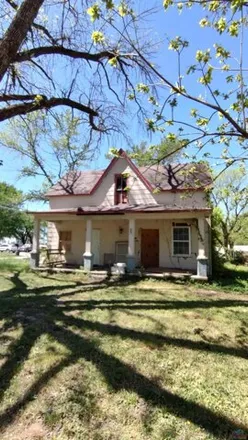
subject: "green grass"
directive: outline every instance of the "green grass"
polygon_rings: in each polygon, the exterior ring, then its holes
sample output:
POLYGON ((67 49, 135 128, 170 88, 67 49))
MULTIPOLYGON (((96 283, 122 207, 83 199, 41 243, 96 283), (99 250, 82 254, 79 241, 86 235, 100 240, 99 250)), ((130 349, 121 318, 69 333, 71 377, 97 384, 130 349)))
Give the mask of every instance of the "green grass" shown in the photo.
POLYGON ((0 254, 0 273, 6 272, 17 271, 28 271, 29 269, 29 259, 24 259, 20 257, 15 256, 6 254, 4 253, 0 254))
POLYGON ((248 293, 248 266, 242 265, 236 265, 229 263, 225 263, 223 269, 219 271, 219 273, 215 275, 212 284, 211 284, 214 289, 236 292, 248 293))
POLYGON ((23 270, 18 266, 15 271, 0 271, 0 411, 1 440, 27 440, 31 439, 74 440, 161 440, 174 439, 178 440, 231 439, 238 428, 247 429, 248 384, 247 377, 248 341, 247 318, 248 295, 218 292, 214 293, 198 286, 165 282, 146 281, 89 283, 79 275, 58 275, 38 274, 23 270))

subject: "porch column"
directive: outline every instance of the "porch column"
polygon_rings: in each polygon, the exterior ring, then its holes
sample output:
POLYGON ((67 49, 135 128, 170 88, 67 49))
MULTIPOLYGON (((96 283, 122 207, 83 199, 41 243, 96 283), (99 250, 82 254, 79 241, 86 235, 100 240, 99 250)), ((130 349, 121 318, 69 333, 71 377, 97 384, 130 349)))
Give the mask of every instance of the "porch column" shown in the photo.
POLYGON ((89 271, 92 270, 93 262, 93 255, 91 251, 92 249, 92 221, 91 219, 87 219, 86 222, 86 227, 85 246, 85 251, 83 255, 84 259, 84 269, 89 271))
POLYGON ((33 238, 32 243, 32 250, 30 256, 30 266, 31 268, 35 268, 39 267, 39 248, 40 228, 40 219, 39 219, 35 217, 34 222, 33 238))
POLYGON ((200 278, 207 278, 208 276, 208 259, 205 253, 205 246, 206 242, 205 229, 206 220, 205 217, 202 217, 198 219, 198 246, 197 267, 197 277, 200 278))
POLYGON ((134 270, 136 265, 135 248, 135 219, 131 218, 129 219, 128 238, 128 246, 127 265, 127 270, 130 271, 134 270))

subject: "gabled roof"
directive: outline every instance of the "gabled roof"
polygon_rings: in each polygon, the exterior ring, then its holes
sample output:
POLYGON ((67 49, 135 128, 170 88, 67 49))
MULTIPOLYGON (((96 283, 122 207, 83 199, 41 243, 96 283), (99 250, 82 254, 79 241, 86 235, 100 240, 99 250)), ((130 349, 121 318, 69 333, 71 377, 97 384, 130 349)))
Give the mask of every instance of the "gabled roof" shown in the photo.
POLYGON ((119 150, 119 156, 114 157, 108 166, 105 170, 92 170, 71 172, 67 174, 55 185, 47 192, 46 197, 73 195, 90 195, 94 193, 101 184, 103 180, 108 174, 115 164, 120 158, 124 158, 133 171, 144 184, 148 190, 153 191, 157 188, 161 191, 173 191, 198 190, 209 186, 212 182, 211 176, 205 163, 169 164, 164 166, 158 165, 143 167, 137 167, 130 158, 123 150, 119 150))

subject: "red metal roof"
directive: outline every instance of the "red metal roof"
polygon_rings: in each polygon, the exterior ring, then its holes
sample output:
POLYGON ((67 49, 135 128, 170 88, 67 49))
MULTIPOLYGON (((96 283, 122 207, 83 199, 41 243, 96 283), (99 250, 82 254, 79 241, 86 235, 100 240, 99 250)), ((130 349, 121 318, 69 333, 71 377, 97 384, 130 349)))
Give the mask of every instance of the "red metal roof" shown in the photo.
POLYGON ((156 187, 161 191, 176 191, 199 190, 211 185, 212 181, 211 176, 207 167, 204 163, 170 164, 164 166, 158 165, 143 167, 137 167, 123 150, 120 150, 118 157, 113 158, 108 167, 104 170, 91 170, 70 172, 64 176, 61 180, 48 191, 46 195, 47 197, 75 195, 76 196, 89 195, 93 194, 100 185, 104 178, 109 172, 120 157, 125 158, 131 168, 148 189, 152 192, 156 187))
POLYGON ((121 204, 119 205, 111 206, 107 206, 91 207, 93 206, 67 209, 56 209, 47 211, 33 212, 29 213, 36 214, 48 215, 57 214, 88 215, 122 215, 132 213, 166 213, 174 212, 172 213, 187 212, 203 212, 210 213, 212 208, 200 208, 184 207, 180 207, 173 205, 169 206, 160 204, 136 205, 121 204))

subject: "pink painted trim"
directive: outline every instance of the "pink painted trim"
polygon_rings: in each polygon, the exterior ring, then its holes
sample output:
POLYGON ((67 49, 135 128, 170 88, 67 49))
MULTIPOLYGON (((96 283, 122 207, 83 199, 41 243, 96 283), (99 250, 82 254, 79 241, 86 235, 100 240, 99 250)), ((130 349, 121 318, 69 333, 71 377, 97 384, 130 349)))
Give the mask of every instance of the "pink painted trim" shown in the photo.
POLYGON ((48 195, 48 198, 53 197, 57 197, 78 196, 83 196, 92 195, 96 190, 99 186, 103 180, 112 168, 119 158, 125 158, 131 168, 139 178, 144 184, 148 190, 152 192, 154 188, 141 173, 136 166, 128 156, 121 148, 118 153, 119 153, 119 156, 112 159, 110 163, 91 190, 91 191, 87 193, 69 194, 48 195))

